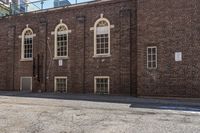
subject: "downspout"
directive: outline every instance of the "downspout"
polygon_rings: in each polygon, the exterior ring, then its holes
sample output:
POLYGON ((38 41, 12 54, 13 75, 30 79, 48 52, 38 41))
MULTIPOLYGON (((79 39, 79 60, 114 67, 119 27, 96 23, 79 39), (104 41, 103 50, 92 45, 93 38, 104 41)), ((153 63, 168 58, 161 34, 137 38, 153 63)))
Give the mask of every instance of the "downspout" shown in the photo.
POLYGON ((136 67, 135 65, 136 73, 135 77, 136 79, 136 83, 135 83, 136 85, 135 88, 136 86, 135 91, 135 97, 138 97, 138 93, 137 95, 138 89, 138 78, 137 74, 138 68, 138 57, 137 59, 138 53, 137 55, 138 49, 137 51, 138 43, 138 17, 137 13, 138 9, 138 0, 135 0, 135 4, 134 2, 135 6, 135 21, 136 19, 135 24, 136 28, 135 29, 136 33, 135 31, 135 38, 136 52, 136 67))
POLYGON ((129 17, 130 21, 129 19, 130 23, 129 22, 130 27, 129 34, 130 41, 129 39, 130 43, 130 96, 132 96, 133 90, 132 92, 133 87, 133 83, 132 78, 133 77, 132 74, 133 74, 132 69, 132 44, 133 46, 132 41, 132 27, 133 29, 132 24, 132 18, 131 20, 132 15, 131 11, 132 11, 130 8, 129 12, 130 16, 129 14, 130 19, 129 17))
POLYGON ((85 29, 86 29, 85 25, 86 27, 85 22, 85 16, 82 18, 84 19, 83 24, 84 22, 84 45, 83 43, 84 46, 83 51, 84 49, 83 55, 84 53, 83 57, 84 55, 83 62, 83 93, 85 93, 86 92, 85 87, 85 50, 86 38, 85 31, 86 33, 85 29))
POLYGON ((12 86, 13 84, 12 89, 14 92, 15 88, 15 81, 14 83, 15 79, 15 50, 16 40, 15 42, 16 36, 16 26, 15 25, 13 26, 14 30, 14 34, 13 39, 14 37, 13 44, 13 67, 12 65, 13 69, 12 67, 13 71, 12 69, 13 73, 13 77, 12 75, 13 78, 12 81, 13 79, 12 83, 13 81, 12 86))
POLYGON ((46 26, 45 32, 46 30, 45 39, 45 92, 47 92, 47 52, 48 46, 46 45, 48 45, 47 41, 48 37, 47 39, 48 35, 47 37, 48 31, 47 30, 48 26, 48 22, 46 21, 45 20, 46 26))

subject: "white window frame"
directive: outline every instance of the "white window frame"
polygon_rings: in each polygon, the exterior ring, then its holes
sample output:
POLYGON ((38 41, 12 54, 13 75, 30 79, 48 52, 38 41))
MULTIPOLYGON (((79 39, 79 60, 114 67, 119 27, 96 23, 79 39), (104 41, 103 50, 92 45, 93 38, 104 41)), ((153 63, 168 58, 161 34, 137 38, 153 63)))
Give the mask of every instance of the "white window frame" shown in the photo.
POLYGON ((108 96, 110 93, 110 77, 108 76, 94 76, 94 93, 95 95, 97 90, 96 83, 96 79, 102 79, 103 78, 108 79, 108 96))
POLYGON ((37 34, 33 34, 33 29, 32 31, 32 29, 28 27, 28 24, 27 26, 23 31, 21 36, 18 37, 21 38, 21 61, 32 61, 33 59, 33 37, 37 36, 35 35, 37 34), (29 36, 29 38, 32 38, 32 57, 30 58, 25 58, 24 55, 24 45, 25 35, 26 31, 27 31, 30 30, 32 32, 32 35, 29 36))
POLYGON ((68 28, 66 24, 62 23, 62 20, 61 23, 57 25, 54 32, 53 31, 54 37, 54 59, 67 59, 69 54, 68 51, 69 51, 68 49, 69 45, 68 47, 69 44, 68 41, 69 43, 68 37, 69 33, 68 35, 69 31, 68 28), (58 56, 57 53, 57 38, 58 32, 57 31, 60 26, 63 26, 67 29, 65 33, 67 34, 67 55, 65 56, 58 56))
POLYGON ((30 76, 23 76, 21 77, 20 78, 20 91, 22 91, 22 80, 23 78, 27 78, 31 79, 31 88, 30 86, 31 90, 30 90, 32 93, 32 77, 30 76))
POLYGON ((66 94, 67 92, 67 87, 68 89, 67 85, 68 86, 67 82, 68 84, 67 79, 68 81, 67 76, 55 76, 54 79, 54 92, 57 92, 57 86, 56 88, 57 84, 57 79, 66 79, 66 94))
POLYGON ((110 32, 111 26, 109 20, 105 18, 102 17, 96 21, 94 25, 94 57, 109 56, 111 55, 110 50, 110 32), (108 53, 102 54, 98 54, 96 53, 97 43, 97 39, 96 41, 97 37, 97 26, 100 21, 105 21, 108 25, 108 53))
POLYGON ((147 50, 146 52, 147 58, 147 69, 157 69, 157 54, 158 56, 157 51, 157 46, 148 46, 146 50, 147 50), (148 50, 149 48, 151 49, 155 48, 156 50, 156 61, 155 59, 156 63, 156 67, 149 67, 148 62, 149 64, 148 55, 149 55, 148 50))

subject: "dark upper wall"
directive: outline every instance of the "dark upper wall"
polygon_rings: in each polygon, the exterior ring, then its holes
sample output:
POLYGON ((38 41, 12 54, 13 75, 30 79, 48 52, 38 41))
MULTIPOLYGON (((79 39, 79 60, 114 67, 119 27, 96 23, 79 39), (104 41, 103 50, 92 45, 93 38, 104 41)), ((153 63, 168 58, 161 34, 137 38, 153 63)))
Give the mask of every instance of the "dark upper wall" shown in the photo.
POLYGON ((137 12, 138 22, 138 50, 137 48, 138 55, 138 95, 167 96, 171 96, 200 97, 200 31, 200 0, 138 0, 138 8, 137 12), (147 70, 146 65, 146 46, 157 46, 158 50, 158 68, 155 70, 147 70), (183 62, 175 62, 175 52, 182 52, 183 56, 183 62))

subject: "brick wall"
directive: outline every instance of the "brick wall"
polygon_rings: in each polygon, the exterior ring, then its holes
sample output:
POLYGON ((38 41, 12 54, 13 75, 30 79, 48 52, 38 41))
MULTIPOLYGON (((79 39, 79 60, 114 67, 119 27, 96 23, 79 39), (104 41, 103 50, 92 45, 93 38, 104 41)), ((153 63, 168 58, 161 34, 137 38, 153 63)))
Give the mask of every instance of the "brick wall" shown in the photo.
POLYGON ((150 96, 181 97, 200 97, 200 84, 199 80, 200 74, 200 62, 198 58, 200 55, 199 38, 200 16, 200 3, 196 0, 167 0, 112 0, 114 1, 98 2, 90 4, 43 12, 36 12, 0 19, 0 25, 2 28, 0 31, 0 90, 19 90, 20 86, 20 76, 33 76, 33 91, 54 91, 54 76, 68 76, 68 93, 94 93, 94 76, 110 76, 110 91, 112 95, 127 95, 150 96), (100 14, 103 14, 110 22, 115 27, 111 29, 111 57, 99 58, 94 58, 94 31, 89 29, 94 26, 95 21, 100 18, 100 14), (63 60, 63 67, 58 67, 58 60, 53 59, 54 55, 54 37, 51 33, 59 23, 61 18, 71 31, 69 34, 69 59, 63 60), (20 61, 21 53, 21 38, 19 38, 27 23, 37 37, 34 37, 34 61, 26 62, 20 61), (147 70, 146 50, 147 46, 157 46, 158 54, 158 68, 155 70, 147 70), (182 52, 183 60, 180 62, 175 62, 175 52, 182 52))
POLYGON ((138 24, 138 34, 137 32, 138 40, 138 49, 137 47, 138 62, 137 67, 138 65, 138 83, 137 81, 138 89, 138 95, 147 96, 164 96, 169 97, 173 96, 184 97, 200 97, 200 55, 200 39, 199 35, 200 31, 200 16, 199 18, 200 10, 200 2, 197 0, 138 0, 138 8, 137 12, 138 24), (146 65, 146 46, 157 46, 158 52, 158 68, 155 70, 147 70, 146 65), (180 62, 175 62, 175 52, 182 52, 183 56, 183 60, 180 62))
POLYGON ((132 56, 136 59, 135 54, 136 56, 136 24, 135 3, 131 0, 114 0, 116 1, 99 2, 91 4, 44 12, 30 13, 25 14, 2 19, 0 21, 0 26, 10 30, 0 30, 0 37, 1 35, 0 43, 1 53, 0 72, 4 72, 5 74, 1 75, 0 90, 19 90, 20 86, 20 77, 25 76, 33 76, 33 91, 43 90, 44 91, 54 91, 54 76, 68 76, 68 93, 94 93, 94 76, 110 76, 111 83, 110 90, 111 94, 122 95, 130 95, 130 93, 135 94, 136 90, 136 60, 132 61, 132 56), (110 22, 115 27, 111 29, 111 57, 101 58, 94 58, 94 32, 89 29, 94 26, 95 21, 100 18, 100 14, 103 14, 110 22), (59 23, 61 18, 64 24, 65 23, 72 32, 69 35, 69 59, 63 60, 63 67, 58 66, 58 60, 53 60, 54 52, 54 37, 51 33, 59 23), (21 53, 21 38, 19 38, 28 23, 28 25, 36 35, 33 40, 34 61, 20 61, 21 53))

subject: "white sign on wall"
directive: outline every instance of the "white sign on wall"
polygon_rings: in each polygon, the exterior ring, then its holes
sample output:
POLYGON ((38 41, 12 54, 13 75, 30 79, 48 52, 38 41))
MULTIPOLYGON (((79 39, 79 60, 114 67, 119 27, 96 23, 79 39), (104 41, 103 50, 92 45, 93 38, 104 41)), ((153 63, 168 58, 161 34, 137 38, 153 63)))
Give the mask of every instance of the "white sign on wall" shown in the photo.
POLYGON ((182 52, 175 52, 175 61, 182 61, 182 52))
POLYGON ((59 60, 58 63, 59 66, 63 66, 63 60, 59 60))

